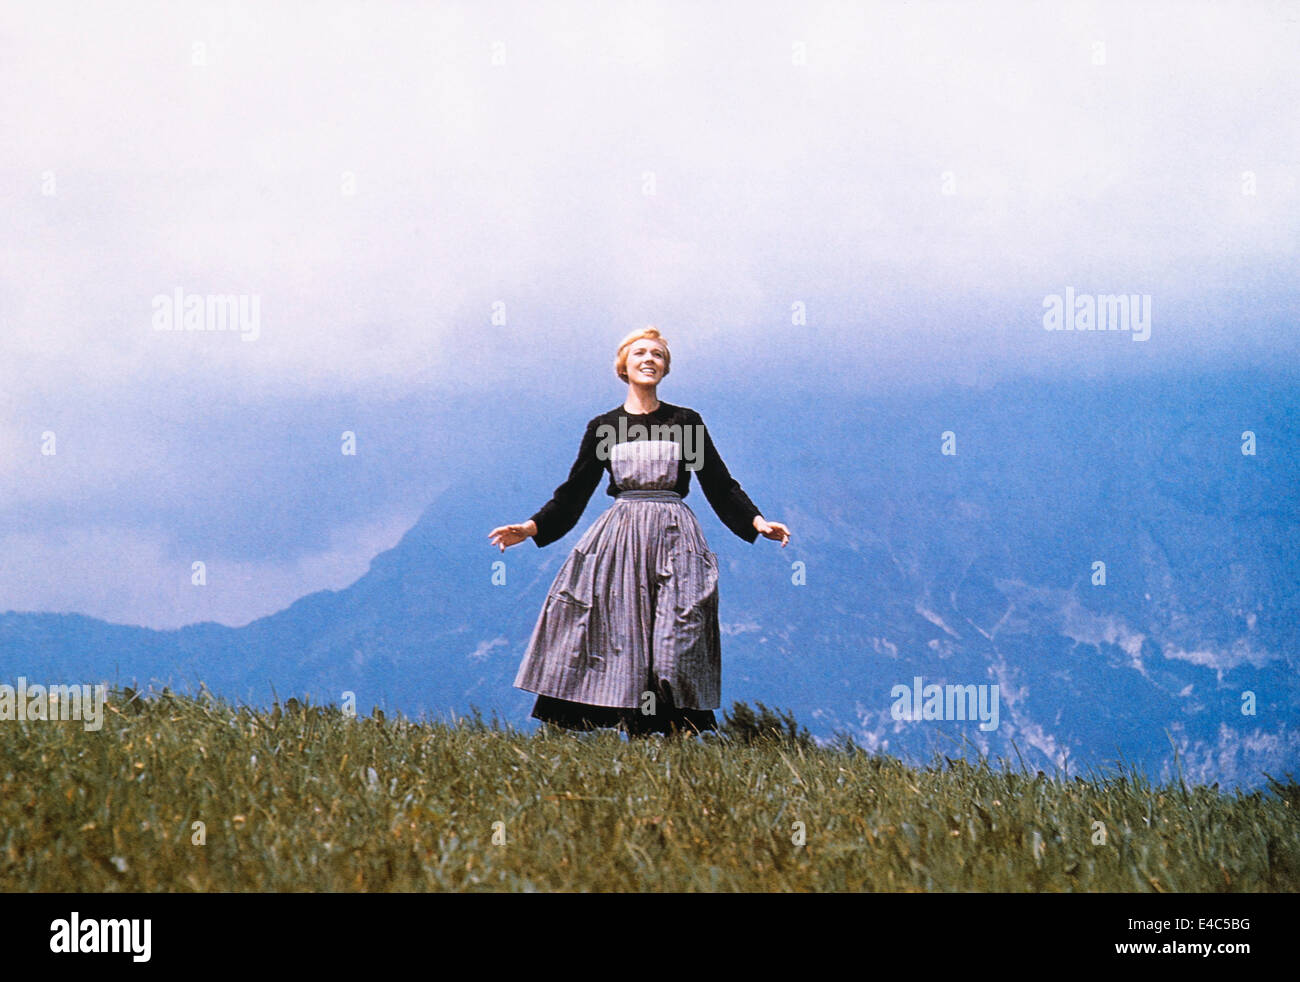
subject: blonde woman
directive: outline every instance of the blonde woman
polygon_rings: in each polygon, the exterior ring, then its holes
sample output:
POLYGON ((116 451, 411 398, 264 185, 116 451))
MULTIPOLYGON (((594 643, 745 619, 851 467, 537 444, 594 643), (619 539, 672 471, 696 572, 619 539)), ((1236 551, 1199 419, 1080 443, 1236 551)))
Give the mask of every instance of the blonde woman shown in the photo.
POLYGON ((720 706, 720 635, 718 621, 717 564, 695 516, 685 502, 693 472, 711 506, 731 532, 751 543, 760 535, 787 545, 791 533, 781 522, 767 522, 723 464, 698 412, 659 400, 656 389, 670 371, 670 347, 657 329, 651 327, 629 334, 618 347, 613 368, 628 389, 624 404, 589 421, 567 480, 527 522, 494 528, 488 538, 502 551, 531 537, 539 548, 560 539, 575 526, 602 477, 608 474, 606 493, 616 499, 580 539, 555 576, 513 685, 538 694, 532 717, 573 730, 614 725, 635 734, 716 729, 713 709, 720 706))

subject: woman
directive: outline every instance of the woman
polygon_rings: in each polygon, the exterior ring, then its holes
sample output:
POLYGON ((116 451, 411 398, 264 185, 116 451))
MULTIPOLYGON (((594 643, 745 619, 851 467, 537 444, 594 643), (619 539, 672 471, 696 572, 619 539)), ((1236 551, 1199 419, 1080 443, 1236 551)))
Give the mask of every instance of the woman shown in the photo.
POLYGON ((569 477, 527 522, 495 528, 488 538, 502 550, 531 536, 539 548, 561 538, 576 524, 605 471, 611 476, 606 491, 617 500, 584 534, 558 572, 548 594, 514 684, 539 695, 531 716, 572 730, 619 725, 634 734, 717 729, 712 709, 720 705, 720 643, 717 596, 717 565, 692 510, 683 502, 693 470, 714 512, 736 535, 752 543, 759 534, 787 545, 791 533, 782 523, 766 521, 725 467, 696 411, 659 401, 656 388, 669 371, 671 354, 658 330, 652 327, 629 334, 618 347, 614 372, 629 386, 624 404, 589 421, 569 477))

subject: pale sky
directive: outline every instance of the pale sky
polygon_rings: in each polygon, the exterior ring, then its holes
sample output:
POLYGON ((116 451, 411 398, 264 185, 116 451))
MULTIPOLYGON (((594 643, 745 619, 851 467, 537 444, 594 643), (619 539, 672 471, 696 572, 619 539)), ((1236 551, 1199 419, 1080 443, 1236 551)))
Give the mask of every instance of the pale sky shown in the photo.
POLYGON ((438 489, 429 416, 458 393, 499 394, 503 419, 542 389, 590 416, 621 398, 606 376, 618 337, 650 322, 664 330, 685 370, 672 381, 713 391, 752 386, 756 363, 772 388, 811 380, 866 389, 948 381, 968 386, 1020 375, 1146 371, 1191 364, 1295 365, 1300 192, 1300 4, 1294 3, 288 3, 50 3, 0 8, 0 609, 76 611, 160 628, 206 619, 241 625, 316 589, 345 587, 413 522, 438 489), (1055 335, 1041 329, 1043 297, 1066 289, 1152 296, 1152 337, 1055 335), (257 296, 259 337, 154 331, 152 298, 174 292, 257 296), (368 419, 365 470, 337 454, 338 434, 368 419), (191 557, 223 568, 222 590, 189 587, 191 557), (285 449, 319 448, 318 465, 285 449), (57 454, 40 453, 45 432, 55 433, 57 454))

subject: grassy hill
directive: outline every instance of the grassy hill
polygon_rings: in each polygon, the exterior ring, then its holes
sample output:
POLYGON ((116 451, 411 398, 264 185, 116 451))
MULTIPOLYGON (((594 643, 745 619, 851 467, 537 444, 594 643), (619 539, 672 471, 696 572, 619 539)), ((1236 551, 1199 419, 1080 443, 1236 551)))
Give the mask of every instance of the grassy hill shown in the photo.
POLYGON ((817 748, 792 727, 765 740, 734 718, 726 738, 626 741, 615 734, 521 733, 476 719, 446 726, 348 715, 333 707, 254 710, 204 696, 143 698, 115 690, 101 730, 87 733, 80 722, 0 722, 0 889, 8 891, 396 891, 423 890, 594 891, 1294 891, 1300 888, 1300 795, 1293 781, 1245 796, 1202 787, 1154 786, 1135 773, 1083 781, 945 759, 920 769, 852 747, 817 748))

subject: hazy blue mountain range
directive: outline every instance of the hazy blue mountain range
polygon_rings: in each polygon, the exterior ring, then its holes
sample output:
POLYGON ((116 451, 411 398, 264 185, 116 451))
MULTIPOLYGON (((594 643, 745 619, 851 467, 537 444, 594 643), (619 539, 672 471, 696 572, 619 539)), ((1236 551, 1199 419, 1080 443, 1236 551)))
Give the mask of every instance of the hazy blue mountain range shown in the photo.
MULTIPOLYGON (((1065 764, 1072 775, 1130 760, 1157 778, 1172 773, 1174 744, 1188 778, 1254 787, 1300 763, 1298 658, 1300 521, 1300 394, 1290 379, 1223 374, 1082 382, 1035 381, 886 398, 757 394, 727 404, 664 389, 663 398, 701 410, 731 470, 769 518, 787 522, 795 535, 787 550, 765 539, 749 546, 723 528, 695 483, 688 498, 720 560, 724 704, 739 700, 789 707, 820 738, 845 730, 866 746, 925 759, 936 746, 955 757, 962 737, 992 754, 1048 771, 1065 764), (890 689, 917 676, 929 683, 1000 685, 1000 726, 986 733, 975 721, 897 721, 890 689), (956 456, 940 454, 942 432, 956 433, 956 456), (1257 455, 1240 452, 1246 429, 1256 433, 1257 455), (1106 562, 1106 585, 1091 583, 1096 560, 1106 562), (793 562, 803 562, 806 585, 792 583, 793 562), (1253 692, 1255 715, 1242 715, 1244 692, 1253 692)), ((359 707, 443 715, 476 707, 522 725, 533 698, 510 685, 551 579, 569 549, 610 501, 599 488, 578 526, 562 541, 539 551, 530 541, 500 554, 486 543, 490 528, 530 516, 568 472, 585 420, 617 403, 617 394, 598 404, 568 399, 539 431, 529 407, 450 413, 430 424, 461 427, 464 451, 445 460, 450 483, 396 547, 376 557, 365 575, 345 590, 316 593, 240 629, 205 623, 162 633, 68 614, 0 614, 0 677, 49 681, 109 680, 191 687, 201 680, 218 693, 264 703, 275 693, 337 703, 343 690, 356 691, 359 707), (496 560, 506 561, 506 586, 490 582, 496 560)))

